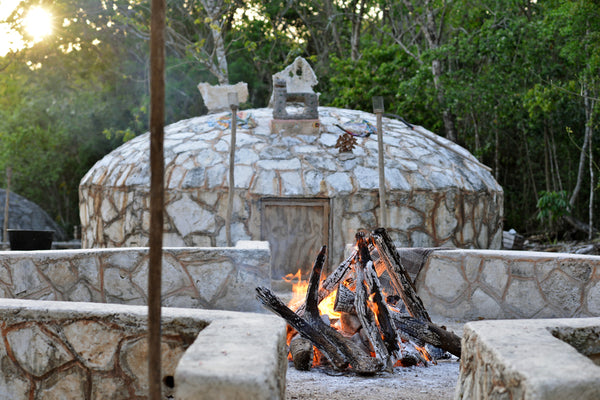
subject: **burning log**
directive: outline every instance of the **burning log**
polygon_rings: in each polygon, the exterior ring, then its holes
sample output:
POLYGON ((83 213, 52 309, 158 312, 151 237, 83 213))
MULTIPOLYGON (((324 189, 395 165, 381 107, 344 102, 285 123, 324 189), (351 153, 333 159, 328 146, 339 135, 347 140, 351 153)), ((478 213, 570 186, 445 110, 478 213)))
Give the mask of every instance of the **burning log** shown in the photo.
MULTIPOLYGON (((390 309, 390 314, 396 331, 402 339, 414 341, 419 346, 423 346, 427 344, 437 347, 454 355, 460 358, 461 350, 461 341, 460 337, 431 322, 421 321, 415 318, 390 309)), ((347 315, 355 315, 355 310, 354 303, 356 294, 344 286, 340 285, 336 299, 335 310, 342 312, 342 319, 347 315)))
POLYGON ((392 317, 397 331, 411 339, 421 346, 427 343, 446 351, 460 358, 461 356, 461 339, 456 335, 433 323, 421 321, 413 317, 402 315, 398 313, 392 313, 392 317))
POLYGON ((373 374, 381 370, 381 361, 367 355, 353 342, 343 336, 333 328, 323 322, 319 314, 318 305, 318 288, 321 271, 325 260, 326 246, 323 246, 314 264, 310 279, 305 302, 306 310, 302 318, 286 306, 267 288, 257 288, 257 297, 265 306, 283 318, 301 335, 312 342, 327 358, 336 370, 345 370, 349 365, 357 374, 373 374))
POLYGON ((354 313, 341 312, 340 319, 341 331, 350 336, 356 334, 362 327, 361 323, 356 314, 354 313))
POLYGON ((334 306, 335 311, 344 313, 348 313, 356 315, 356 309, 354 303, 355 296, 354 292, 349 289, 344 285, 339 285, 336 295, 334 306))
POLYGON ((382 370, 391 371, 394 364, 406 366, 421 363, 426 366, 433 358, 424 346, 429 347, 432 351, 444 354, 450 353, 460 357, 460 337, 432 323, 385 230, 379 228, 371 237, 359 232, 356 236, 358 249, 318 286, 326 256, 326 245, 322 248, 313 266, 304 302, 295 312, 286 306, 268 288, 257 288, 257 298, 269 309, 282 317, 299 335, 290 341, 290 353, 297 369, 309 369, 313 363, 313 346, 320 351, 314 355, 317 364, 323 355, 334 369, 341 371, 350 369, 359 374, 373 374, 382 370), (372 259, 372 254, 376 257, 382 281, 372 259), (330 324, 325 312, 329 313, 336 327, 330 324), (398 292, 389 294, 383 291, 382 282, 386 285, 386 290, 398 292), (329 303, 331 293, 335 294, 335 304, 329 303), (324 316, 320 315, 319 306, 323 309, 324 316), (328 301, 321 301, 329 296, 328 301))
POLYGON ((356 294, 354 304, 359 318, 369 337, 376 354, 383 360, 386 365, 386 369, 390 370, 393 366, 393 362, 392 358, 397 358, 399 350, 397 335, 390 317, 390 312, 383 298, 379 281, 372 262, 366 239, 363 233, 357 233, 356 237, 358 249, 358 261, 355 266, 356 278, 356 294), (369 285, 369 291, 372 295, 371 301, 375 304, 374 310, 375 314, 367 305, 367 290, 365 283, 369 285))
POLYGON ((372 234, 374 245, 386 267, 388 273, 392 284, 404 302, 410 315, 420 320, 430 322, 432 321, 422 302, 416 293, 416 290, 408 273, 404 267, 403 267, 392 241, 384 228, 378 228, 372 234))

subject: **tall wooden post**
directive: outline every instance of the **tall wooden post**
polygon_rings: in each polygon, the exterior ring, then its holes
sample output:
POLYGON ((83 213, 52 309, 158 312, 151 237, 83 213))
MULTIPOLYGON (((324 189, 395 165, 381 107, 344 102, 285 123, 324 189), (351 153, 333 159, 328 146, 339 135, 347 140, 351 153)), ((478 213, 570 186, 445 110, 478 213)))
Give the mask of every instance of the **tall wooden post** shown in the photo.
POLYGON ((162 385, 161 372, 161 287, 163 220, 164 200, 164 114, 165 92, 165 45, 164 38, 166 5, 164 0, 152 0, 151 9, 150 66, 150 165, 151 171, 150 194, 150 226, 149 249, 148 302, 148 379, 149 387, 148 400, 159 400, 162 396, 161 389, 162 385))
POLYGON ((382 128, 382 115, 384 111, 384 104, 383 97, 375 96, 373 99, 373 108, 376 115, 377 121, 378 152, 379 185, 380 216, 380 227, 388 228, 387 217, 386 197, 385 184, 384 157, 383 135, 382 128))
POLYGON ((238 99, 237 92, 228 93, 228 99, 232 114, 231 125, 231 133, 229 159, 229 184, 227 208, 226 223, 226 234, 227 246, 232 247, 231 228, 231 224, 233 205, 233 199, 235 187, 234 175, 235 159, 236 136, 237 126, 237 119, 238 99))
POLYGON ((6 179, 7 179, 5 195, 4 221, 3 226, 3 241, 8 243, 9 241, 8 235, 9 217, 9 202, 11 183, 12 171, 12 167, 8 165, 6 172, 6 179))

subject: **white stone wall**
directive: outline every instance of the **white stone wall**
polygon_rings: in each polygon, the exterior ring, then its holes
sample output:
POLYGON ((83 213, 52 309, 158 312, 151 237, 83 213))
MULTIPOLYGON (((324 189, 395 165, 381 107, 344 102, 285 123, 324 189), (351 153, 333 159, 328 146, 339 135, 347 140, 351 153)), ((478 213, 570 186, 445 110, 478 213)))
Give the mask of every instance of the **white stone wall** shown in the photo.
POLYGON ((560 319, 483 321, 466 323, 463 334, 460 375, 455 392, 455 400, 478 400, 482 399, 495 400, 564 400, 568 399, 593 400, 600 398, 599 371, 598 362, 594 363, 591 358, 598 350, 598 336, 600 332, 600 318, 578 318, 574 319, 560 319), (570 336, 574 341, 565 340, 565 336, 570 336))
MULTIPOLYGON (((118 249, 67 250, 60 251, 0 252, 0 297, 23 299, 52 300, 143 305, 147 304, 148 248, 124 248, 118 249)), ((164 248, 162 267, 162 305, 168 307, 178 307, 265 312, 255 297, 255 286, 270 286, 270 251, 266 242, 241 242, 236 247, 212 248, 164 248)))
POLYGON ((600 257, 560 253, 544 253, 516 251, 468 250, 437 250, 432 253, 418 276, 416 283, 418 293, 429 312, 435 315, 466 320, 490 319, 556 318, 595 317, 600 316, 600 257))

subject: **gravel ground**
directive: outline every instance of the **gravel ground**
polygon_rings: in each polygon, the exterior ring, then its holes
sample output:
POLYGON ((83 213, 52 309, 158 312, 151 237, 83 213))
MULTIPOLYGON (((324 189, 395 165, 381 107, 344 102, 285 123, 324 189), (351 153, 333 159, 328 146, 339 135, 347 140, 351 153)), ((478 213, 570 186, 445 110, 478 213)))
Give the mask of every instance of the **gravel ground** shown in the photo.
MULTIPOLYGON (((324 368, 314 368, 309 371, 297 371, 291 362, 288 368, 286 390, 286 400, 389 400, 453 400, 455 386, 458 379, 460 361, 453 356, 451 360, 440 360, 437 364, 426 367, 395 367, 393 373, 382 373, 369 377, 363 377, 350 374, 340 375, 324 368)), ((448 329, 462 337, 463 321, 452 321, 432 316, 432 320, 439 325, 445 325, 448 329)))
POLYGON ((451 361, 439 361, 437 365, 433 365, 429 367, 395 367, 393 373, 383 373, 370 377, 362 377, 354 375, 333 376, 318 368, 307 371, 298 371, 291 364, 288 370, 287 375, 286 400, 306 399, 315 400, 391 400, 430 400, 434 399, 449 400, 453 399, 454 390, 459 374, 459 361, 455 360, 451 361))

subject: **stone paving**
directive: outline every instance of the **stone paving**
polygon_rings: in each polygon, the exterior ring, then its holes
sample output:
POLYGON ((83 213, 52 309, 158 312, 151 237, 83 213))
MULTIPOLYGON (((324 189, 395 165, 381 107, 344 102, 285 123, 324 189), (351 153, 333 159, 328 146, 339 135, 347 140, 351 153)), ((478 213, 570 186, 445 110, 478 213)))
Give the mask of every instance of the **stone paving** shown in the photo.
MULTIPOLYGON (((330 260, 335 263, 341 260, 345 244, 353 242, 357 229, 375 229, 379 222, 378 187, 378 159, 376 135, 357 137, 357 144, 352 153, 340 153, 335 145, 342 132, 336 125, 375 124, 375 116, 371 113, 326 107, 319 107, 320 131, 313 135, 290 135, 283 132, 271 134, 272 108, 244 110, 244 118, 251 117, 257 126, 237 128, 234 207, 232 221, 232 240, 261 240, 260 199, 265 198, 327 198, 331 205, 331 227, 330 260)), ((398 120, 384 118, 385 169, 389 228, 388 232, 399 246, 486 248, 500 248, 502 236, 503 191, 488 170, 463 148, 420 127, 410 128, 398 120)), ((165 128, 166 201, 165 246, 223 246, 226 242, 225 227, 228 184, 228 158, 230 131, 218 124, 225 114, 216 114, 180 121, 165 128)), ((149 225, 149 142, 147 133, 129 141, 99 161, 83 178, 80 185, 80 209, 83 247, 147 246, 149 225)))

